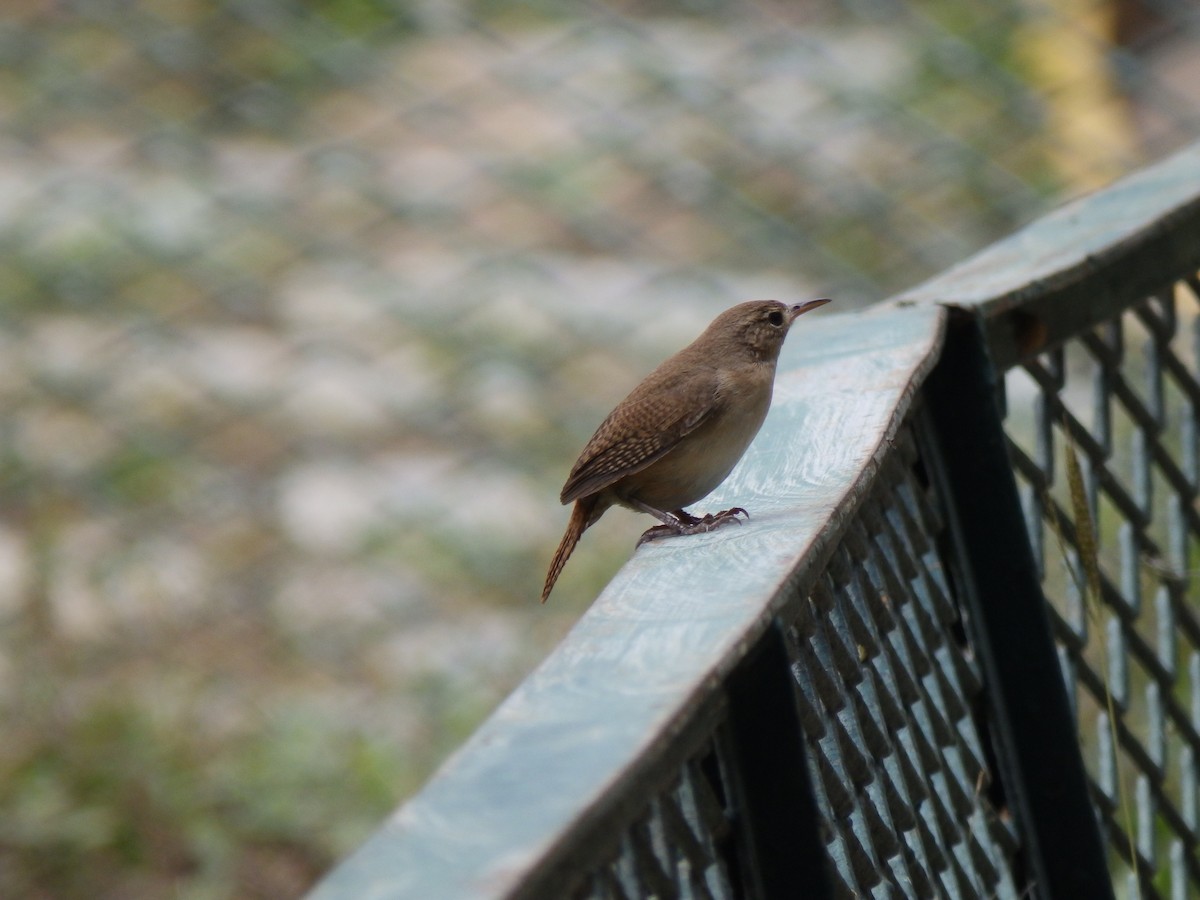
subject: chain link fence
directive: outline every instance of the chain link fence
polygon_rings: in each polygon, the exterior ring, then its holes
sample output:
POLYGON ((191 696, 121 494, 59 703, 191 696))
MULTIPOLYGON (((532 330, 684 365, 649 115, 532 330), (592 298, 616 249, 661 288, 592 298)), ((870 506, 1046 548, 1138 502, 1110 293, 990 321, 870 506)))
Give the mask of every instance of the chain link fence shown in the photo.
POLYGON ((603 415, 653 362, 688 339, 718 310, 745 297, 831 295, 847 306, 868 303, 953 263, 1068 195, 1097 186, 1200 135, 1200 20, 1189 2, 916 2, 580 4, 370 0, 27 2, 0 21, 0 394, 0 707, 7 729, 0 756, 0 894, 7 896, 293 896, 365 834, 545 651, 628 551, 637 526, 617 517, 593 529, 547 610, 532 603, 563 518, 553 501, 570 460, 603 415))

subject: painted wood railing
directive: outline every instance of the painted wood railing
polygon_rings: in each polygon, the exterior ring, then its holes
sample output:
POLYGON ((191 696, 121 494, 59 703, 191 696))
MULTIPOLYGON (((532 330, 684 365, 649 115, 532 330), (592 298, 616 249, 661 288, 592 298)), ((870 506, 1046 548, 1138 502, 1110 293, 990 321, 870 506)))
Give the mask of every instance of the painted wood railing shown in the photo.
POLYGON ((769 421, 711 505, 746 505, 756 514, 744 527, 640 547, 560 645, 417 794, 313 891, 314 898, 607 897, 1200 897, 1200 582, 1194 574, 1200 537, 1200 155, 1199 145, 1047 217, 922 286, 863 312, 813 318, 785 350, 769 421))

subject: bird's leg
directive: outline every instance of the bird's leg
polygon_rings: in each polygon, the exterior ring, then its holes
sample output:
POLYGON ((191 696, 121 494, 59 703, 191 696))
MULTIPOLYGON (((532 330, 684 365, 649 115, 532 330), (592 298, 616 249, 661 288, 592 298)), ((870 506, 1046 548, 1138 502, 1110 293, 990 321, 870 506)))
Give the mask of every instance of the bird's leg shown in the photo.
POLYGON ((686 533, 686 529, 692 527, 700 521, 683 510, 669 512, 652 507, 631 497, 628 502, 635 508, 653 516, 664 524, 647 529, 640 537, 636 545, 640 548, 642 544, 660 537, 686 533))
POLYGON ((749 517, 747 512, 741 508, 734 508, 714 514, 707 514, 702 518, 694 516, 682 509, 669 512, 657 509, 630 497, 628 502, 637 509, 651 515, 660 520, 664 524, 647 529, 639 538, 636 546, 663 537, 710 532, 730 522, 740 523, 739 514, 749 517))

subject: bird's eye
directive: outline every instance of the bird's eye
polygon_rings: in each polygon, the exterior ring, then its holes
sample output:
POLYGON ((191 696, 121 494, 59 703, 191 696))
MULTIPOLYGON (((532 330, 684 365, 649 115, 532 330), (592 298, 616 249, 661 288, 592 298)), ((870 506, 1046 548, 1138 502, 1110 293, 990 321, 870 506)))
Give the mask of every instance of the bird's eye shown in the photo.
POLYGON ((774 310, 767 315, 768 322, 773 326, 777 327, 782 326, 784 319, 782 312, 774 310))

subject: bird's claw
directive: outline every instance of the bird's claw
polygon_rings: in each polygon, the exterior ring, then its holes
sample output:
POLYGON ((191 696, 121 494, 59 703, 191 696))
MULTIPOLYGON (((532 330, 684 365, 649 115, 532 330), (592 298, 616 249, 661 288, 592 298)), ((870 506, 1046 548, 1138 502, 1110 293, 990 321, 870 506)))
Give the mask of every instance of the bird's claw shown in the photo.
POLYGON ((678 535, 684 533, 674 526, 664 524, 652 527, 646 530, 639 538, 635 547, 639 547, 644 544, 662 537, 678 535))
POLYGON ((723 523, 730 520, 735 521, 741 524, 741 520, 736 517, 740 515, 749 520, 749 513, 743 508, 735 507, 715 514, 706 514, 701 521, 707 523, 712 524, 723 523))
POLYGON ((636 546, 665 537, 695 534, 713 531, 728 523, 741 524, 742 520, 737 517, 740 515, 749 518, 748 512, 739 506, 713 514, 706 514, 702 517, 696 517, 681 511, 674 513, 679 521, 679 525, 669 524, 658 525, 646 530, 640 537, 636 546))

